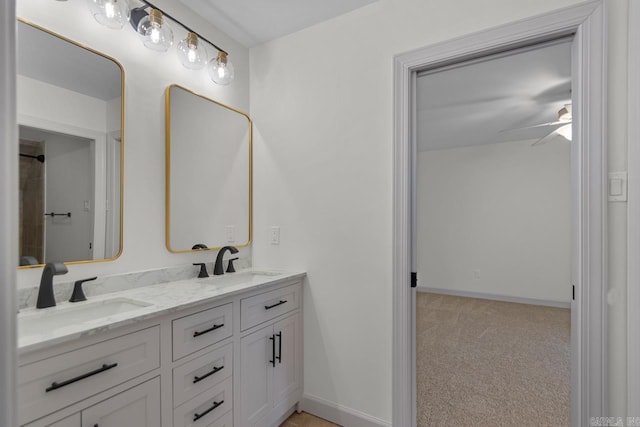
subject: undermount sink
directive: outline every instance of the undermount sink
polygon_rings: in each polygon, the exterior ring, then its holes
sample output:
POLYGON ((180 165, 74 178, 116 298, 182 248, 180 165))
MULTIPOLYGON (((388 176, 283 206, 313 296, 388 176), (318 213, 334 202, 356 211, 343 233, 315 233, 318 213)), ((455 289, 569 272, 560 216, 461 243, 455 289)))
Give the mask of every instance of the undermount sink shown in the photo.
POLYGON ((224 275, 212 276, 208 278, 201 279, 197 279, 198 281, 209 284, 223 286, 236 285, 248 283, 253 283, 265 281, 272 279, 272 278, 281 274, 280 272, 266 271, 243 271, 245 272, 231 273, 225 273, 224 275))
POLYGON ((94 302, 64 303, 55 307, 41 310, 33 309, 19 313, 18 318, 18 336, 23 337, 36 335, 70 326, 76 327, 80 323, 85 323, 150 306, 152 304, 126 298, 113 298, 94 302))

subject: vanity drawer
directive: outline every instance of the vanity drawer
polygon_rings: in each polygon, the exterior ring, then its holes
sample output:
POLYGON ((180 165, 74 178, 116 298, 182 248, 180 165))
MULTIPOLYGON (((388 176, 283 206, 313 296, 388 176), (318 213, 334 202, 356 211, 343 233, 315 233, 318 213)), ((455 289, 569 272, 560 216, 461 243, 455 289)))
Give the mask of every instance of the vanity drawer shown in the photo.
POLYGON ((186 363, 178 367, 173 370, 173 385, 174 407, 178 406, 189 400, 195 396, 219 383, 232 375, 233 369, 233 356, 232 343, 206 354, 192 361, 186 363))
POLYGON ((150 328, 78 349, 19 367, 18 372, 18 395, 20 422, 24 423, 76 402, 159 367, 159 326, 150 328))
POLYGON ((173 361, 177 360, 185 356, 215 343, 232 335, 232 303, 200 312, 174 320, 172 325, 173 331, 173 361))
MULTIPOLYGON (((227 414, 233 408, 232 399, 233 392, 232 387, 232 377, 230 377, 213 388, 202 393, 186 403, 174 409, 174 423, 173 427, 188 427, 192 426, 205 427, 211 427, 220 425, 219 422, 223 421, 227 414)), ((225 425, 224 421, 221 425, 225 425)))
POLYGON ((298 308, 299 304, 301 288, 300 284, 295 284, 286 287, 250 297, 241 300, 241 330, 245 330, 298 308))

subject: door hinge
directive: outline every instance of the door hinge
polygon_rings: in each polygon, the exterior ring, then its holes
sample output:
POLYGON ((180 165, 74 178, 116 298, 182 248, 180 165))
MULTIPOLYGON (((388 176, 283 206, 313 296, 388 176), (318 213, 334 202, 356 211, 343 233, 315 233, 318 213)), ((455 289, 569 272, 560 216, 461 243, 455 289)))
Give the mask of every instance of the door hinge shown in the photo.
POLYGON ((410 286, 413 288, 417 287, 417 280, 418 282, 417 276, 417 272, 411 272, 411 281, 410 286))
POLYGON ((575 300, 575 285, 572 285, 572 300, 575 300))

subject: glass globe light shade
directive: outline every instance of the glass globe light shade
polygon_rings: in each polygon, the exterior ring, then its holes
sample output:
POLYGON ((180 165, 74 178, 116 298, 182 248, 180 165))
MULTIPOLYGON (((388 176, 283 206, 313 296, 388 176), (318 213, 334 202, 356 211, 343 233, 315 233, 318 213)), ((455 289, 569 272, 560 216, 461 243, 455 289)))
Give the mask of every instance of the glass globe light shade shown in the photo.
POLYGON ((128 0, 87 0, 88 5, 93 16, 97 22, 109 28, 116 29, 120 29, 130 20, 130 10, 128 0))
POLYGON ((218 56, 209 61, 208 70, 211 80, 217 84, 223 85, 227 85, 233 81, 234 77, 234 68, 232 63, 228 61, 226 53, 222 52, 218 52, 218 56))
POLYGON ((164 22, 162 14, 158 9, 151 9, 149 14, 140 20, 137 30, 143 39, 144 45, 148 48, 156 51, 163 52, 167 51, 173 42, 173 33, 170 27, 164 22))
POLYGON ((178 56, 183 66, 189 69, 196 70, 201 69, 207 64, 207 53, 203 46, 200 46, 198 38, 195 33, 189 32, 186 38, 180 41, 177 47, 178 56))

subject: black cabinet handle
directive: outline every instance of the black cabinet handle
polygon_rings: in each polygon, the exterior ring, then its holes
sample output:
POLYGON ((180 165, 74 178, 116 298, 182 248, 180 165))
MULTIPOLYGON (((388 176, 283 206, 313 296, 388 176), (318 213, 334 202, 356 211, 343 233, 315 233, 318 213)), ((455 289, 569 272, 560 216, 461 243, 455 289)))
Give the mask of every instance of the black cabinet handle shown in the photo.
POLYGON ((112 364, 103 364, 102 367, 74 378, 61 382, 52 382, 51 386, 47 387, 45 391, 48 392, 55 390, 76 382, 106 371, 118 366, 118 363, 114 363, 112 364))
POLYGON ((219 402, 213 402, 213 406, 208 409, 200 414, 195 413, 193 419, 194 422, 198 420, 217 408, 218 407, 224 403, 224 399, 219 402))
POLYGON ((278 356, 275 358, 277 359, 279 364, 281 364, 282 348, 282 331, 275 335, 277 335, 279 339, 279 345, 278 356))
POLYGON ((268 310, 281 305, 287 303, 287 301, 285 300, 281 300, 277 303, 269 306, 265 306, 265 309, 268 310))
POLYGON ((275 362, 276 360, 275 353, 275 334, 268 338, 272 341, 272 360, 269 361, 269 363, 271 363, 274 368, 276 364, 275 362))
POLYGON ((193 384, 195 384, 202 380, 203 380, 212 375, 218 372, 224 368, 224 366, 219 366, 221 367, 214 367, 213 370, 202 376, 201 377, 195 376, 193 380, 193 384))
POLYGON ((203 331, 196 331, 193 333, 193 337, 197 337, 216 330, 223 327, 224 325, 224 323, 218 325, 214 324, 213 327, 210 328, 203 331))

